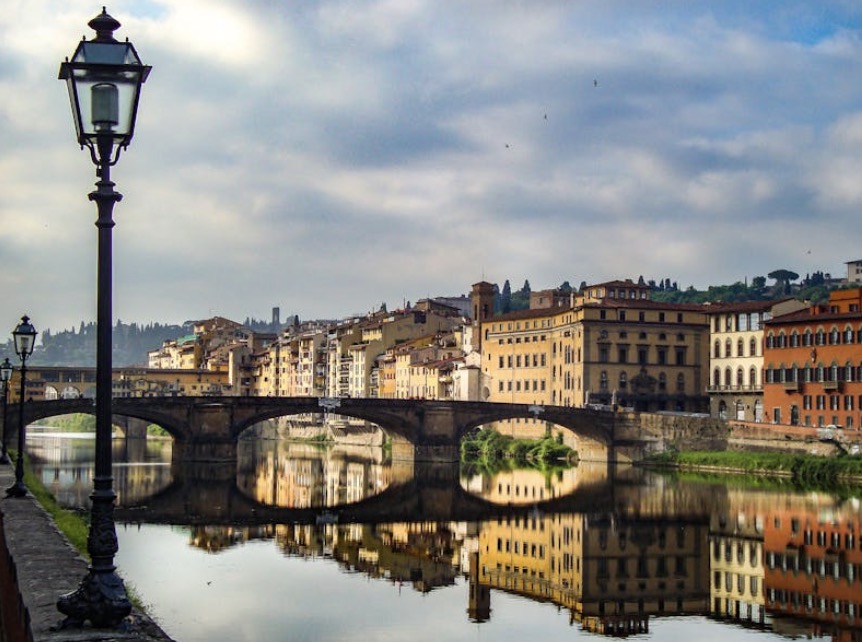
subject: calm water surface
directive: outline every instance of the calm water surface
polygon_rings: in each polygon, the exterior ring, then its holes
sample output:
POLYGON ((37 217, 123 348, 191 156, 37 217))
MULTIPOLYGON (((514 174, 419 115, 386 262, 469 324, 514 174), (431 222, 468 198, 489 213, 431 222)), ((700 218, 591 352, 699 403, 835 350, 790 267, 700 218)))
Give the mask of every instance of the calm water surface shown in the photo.
MULTIPOLYGON (((366 447, 316 448, 277 441, 244 442, 237 467, 187 470, 170 464, 170 442, 114 443, 118 517, 133 515, 135 521, 118 523, 118 570, 166 631, 180 642, 212 640, 454 640, 547 641, 595 638, 608 635, 657 640, 739 641, 799 638, 862 641, 862 507, 858 497, 840 498, 827 494, 739 489, 722 484, 684 483, 634 470, 615 469, 612 483, 605 467, 582 466, 550 475, 523 471, 441 480, 439 474, 417 484, 420 471, 388 462, 380 449, 366 447), (369 506, 361 521, 344 524, 344 504, 369 506)), ((87 506, 92 484, 93 441, 31 432, 27 446, 44 482, 68 506, 87 506)))

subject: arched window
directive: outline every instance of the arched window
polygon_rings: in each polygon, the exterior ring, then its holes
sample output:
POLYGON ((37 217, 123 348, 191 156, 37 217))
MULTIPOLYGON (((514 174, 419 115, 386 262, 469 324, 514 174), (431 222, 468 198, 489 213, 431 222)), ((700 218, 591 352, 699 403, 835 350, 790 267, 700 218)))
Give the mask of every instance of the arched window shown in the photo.
POLYGON ((750 340, 749 347, 749 356, 753 357, 758 355, 757 354, 757 344, 756 339, 752 337, 750 340))
POLYGON ((749 386, 754 389, 757 385, 757 372, 755 367, 751 367, 749 374, 749 386))
POLYGON ((744 388, 744 371, 742 367, 738 367, 736 374, 736 382, 737 388, 744 388))
POLYGON ((742 338, 739 338, 737 342, 737 356, 739 357, 743 357, 744 355, 744 343, 742 338))
POLYGON ((721 346, 720 342, 717 338, 714 343, 714 345, 713 354, 714 358, 720 358, 721 354, 720 349, 721 351, 721 346))
POLYGON ((725 354, 724 356, 729 359, 732 355, 732 344, 730 339, 728 338, 725 342, 725 354))

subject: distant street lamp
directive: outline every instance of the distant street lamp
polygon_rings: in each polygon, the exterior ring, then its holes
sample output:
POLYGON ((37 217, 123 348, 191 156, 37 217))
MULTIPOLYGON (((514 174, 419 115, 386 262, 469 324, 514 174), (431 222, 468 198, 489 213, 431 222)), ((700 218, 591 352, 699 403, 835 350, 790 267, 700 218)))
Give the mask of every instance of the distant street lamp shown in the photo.
POLYGON ((20 394, 18 406, 19 410, 18 435, 18 450, 16 460, 16 482, 5 491, 8 497, 23 497, 27 495, 27 490, 23 480, 24 471, 23 464, 26 432, 24 418, 24 410, 26 378, 26 361, 33 352, 37 333, 28 316, 24 315, 19 323, 13 331, 14 344, 15 350, 21 360, 20 394))
POLYGON ((115 572, 114 557, 118 549, 113 513, 116 496, 113 489, 111 440, 112 426, 112 251, 113 205, 122 199, 110 178, 110 169, 118 161, 121 150, 127 148, 133 136, 141 86, 152 68, 143 64, 130 41, 118 42, 112 34, 121 25, 103 9, 102 13, 87 24, 97 33, 93 40, 81 40, 71 59, 60 65, 59 78, 67 82, 77 139, 82 149, 86 146, 96 167, 97 189, 89 194, 89 199, 96 202, 98 214, 97 332, 96 377, 96 459, 88 546, 91 562, 87 575, 76 590, 59 598, 57 608, 67 616, 67 624, 79 626, 89 619, 96 627, 115 627, 130 613, 131 607, 123 582, 115 572))
POLYGON ((8 432, 7 425, 8 388, 13 370, 13 367, 7 356, 0 366, 0 382, 2 382, 3 388, 2 416, 3 422, 2 445, 2 454, 0 454, 0 464, 9 464, 10 460, 8 456, 7 439, 8 432))

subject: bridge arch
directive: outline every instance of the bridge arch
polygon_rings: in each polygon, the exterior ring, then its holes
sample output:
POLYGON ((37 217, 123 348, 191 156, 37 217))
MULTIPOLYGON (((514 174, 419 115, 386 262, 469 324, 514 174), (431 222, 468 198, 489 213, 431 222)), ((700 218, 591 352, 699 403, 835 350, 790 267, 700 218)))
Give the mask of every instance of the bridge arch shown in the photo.
MULTIPOLYGON (((460 401, 449 402, 399 399, 288 397, 149 397, 145 398, 115 398, 111 404, 114 415, 131 417, 159 425, 172 435, 181 457, 223 461, 236 458, 236 443, 242 433, 251 426, 264 420, 282 416, 328 412, 373 422, 398 440, 406 442, 427 461, 457 461, 459 443, 465 434, 479 426, 501 420, 523 418, 537 418, 570 430, 595 450, 595 456, 586 457, 578 448, 581 458, 607 459, 614 442, 615 413, 567 407, 460 401)), ((39 418, 78 412, 94 413, 94 400, 85 399, 25 402, 25 420, 29 423, 39 418)))

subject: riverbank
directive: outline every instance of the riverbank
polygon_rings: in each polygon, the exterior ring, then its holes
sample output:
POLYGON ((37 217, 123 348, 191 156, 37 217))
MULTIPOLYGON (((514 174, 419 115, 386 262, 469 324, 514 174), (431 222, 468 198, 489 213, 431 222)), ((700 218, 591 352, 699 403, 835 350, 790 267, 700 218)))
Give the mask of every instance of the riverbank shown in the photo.
POLYGON ((827 457, 814 455, 771 452, 718 451, 714 452, 666 452, 650 456, 639 464, 643 467, 721 474, 769 476, 793 480, 798 486, 837 487, 862 484, 862 457, 839 456, 827 457))
MULTIPOLYGON (((0 592, 2 596, 2 609, 0 619, 2 638, 11 642, 96 642, 127 641, 150 642, 172 642, 170 638, 146 615, 134 609, 121 631, 90 628, 66 629, 59 628, 64 616, 55 608, 59 595, 75 590, 87 573, 88 563, 61 534, 48 514, 31 495, 21 498, 4 497, 0 499, 0 592)), ((14 468, 9 465, 0 465, 0 488, 7 488, 14 483, 14 468)))

